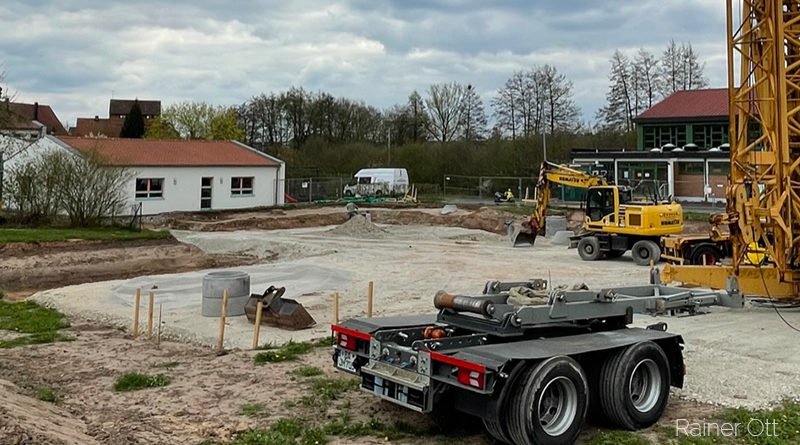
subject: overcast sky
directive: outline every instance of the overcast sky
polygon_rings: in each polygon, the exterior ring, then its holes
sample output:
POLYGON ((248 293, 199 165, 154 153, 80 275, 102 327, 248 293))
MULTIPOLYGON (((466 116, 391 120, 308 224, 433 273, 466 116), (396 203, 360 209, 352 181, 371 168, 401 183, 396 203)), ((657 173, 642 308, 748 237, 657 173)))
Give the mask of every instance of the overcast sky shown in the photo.
POLYGON ((489 114, 489 100, 513 73, 540 64, 551 64, 570 78, 585 120, 591 120, 604 101, 611 53, 617 48, 632 55, 640 46, 659 55, 668 41, 691 42, 701 57, 711 86, 725 86, 725 3, 717 0, 524 0, 502 1, 470 0, 365 0, 331 1, 311 0, 253 1, 171 0, 167 1, 3 0, 0 4, 0 63, 7 76, 5 82, 19 101, 49 103, 62 121, 74 124, 76 117, 107 116, 109 98, 161 99, 164 106, 183 100, 233 105, 263 92, 281 92, 294 85, 313 91, 321 90, 384 108, 403 102, 414 89, 422 92, 432 83, 455 81, 475 85, 489 114))

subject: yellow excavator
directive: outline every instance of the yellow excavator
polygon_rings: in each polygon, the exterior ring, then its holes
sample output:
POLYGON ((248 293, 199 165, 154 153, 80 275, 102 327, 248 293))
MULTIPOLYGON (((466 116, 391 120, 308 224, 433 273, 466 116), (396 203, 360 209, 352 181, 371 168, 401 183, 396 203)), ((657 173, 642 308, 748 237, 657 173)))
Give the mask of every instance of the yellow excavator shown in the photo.
POLYGON ((529 220, 521 224, 510 224, 507 231, 514 247, 528 243, 533 244, 537 236, 545 234, 547 210, 550 202, 550 184, 558 184, 587 189, 584 221, 581 233, 570 238, 570 248, 577 248, 582 260, 595 260, 618 257, 630 249, 635 263, 643 265, 658 261, 661 255, 660 236, 681 233, 683 229, 683 218, 682 207, 676 202, 654 200, 648 201, 632 199, 632 190, 628 187, 612 185, 603 177, 545 161, 541 167, 534 197, 535 209, 529 220))

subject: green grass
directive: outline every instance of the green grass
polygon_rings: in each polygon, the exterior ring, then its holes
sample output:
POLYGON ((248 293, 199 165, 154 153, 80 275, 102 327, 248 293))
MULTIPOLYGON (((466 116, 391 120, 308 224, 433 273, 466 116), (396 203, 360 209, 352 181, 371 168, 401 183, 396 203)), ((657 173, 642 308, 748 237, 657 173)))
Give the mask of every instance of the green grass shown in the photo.
POLYGON ((710 215, 709 213, 697 212, 693 212, 689 211, 683 213, 684 221, 695 221, 708 222, 710 215))
POLYGON ((586 440, 585 445, 650 445, 650 441, 636 433, 624 431, 597 431, 586 440))
POLYGON ((356 390, 359 388, 360 380, 356 378, 320 378, 312 381, 311 388, 313 393, 320 398, 324 400, 333 400, 339 398, 344 392, 356 390))
POLYGON ((28 334, 10 340, 0 341, 0 348, 11 348, 26 345, 50 343, 58 341, 68 341, 73 339, 57 331, 70 325, 63 315, 54 309, 46 308, 32 301, 28 301, 13 303, 0 301, 0 330, 7 330, 22 334, 28 334))
POLYGON ((162 387, 168 385, 171 381, 170 377, 163 374, 151 375, 135 372, 128 372, 117 379, 114 385, 114 390, 120 392, 132 391, 150 388, 162 387))
POLYGON ((261 414, 264 410, 263 404, 259 403, 247 403, 240 405, 239 410, 240 414, 247 416, 255 416, 261 414))
POLYGON ((291 374, 303 377, 311 377, 323 375, 323 371, 316 367, 303 367, 296 369, 289 372, 291 374))
MULTIPOLYGON (((722 418, 725 422, 740 423, 745 426, 753 419, 763 422, 777 422, 771 428, 770 435, 765 433, 755 436, 747 436, 747 443, 755 445, 779 445, 800 443, 800 401, 786 401, 772 410, 751 411, 744 409, 735 409, 723 411, 722 418)), ((760 424, 756 421, 752 429, 760 428, 760 424)))
POLYGON ((72 239, 95 240, 130 240, 153 239, 163 239, 172 237, 168 231, 159 231, 143 230, 139 232, 125 229, 101 227, 103 228, 24 228, 0 229, 0 244, 16 242, 49 242, 64 241, 72 239))
POLYGON ((52 389, 48 387, 41 387, 36 389, 36 398, 39 400, 52 403, 56 403, 59 399, 57 393, 52 389))
POLYGON ((273 348, 264 352, 258 353, 254 358, 255 363, 260 364, 267 363, 288 361, 297 359, 299 355, 305 354, 311 351, 314 347, 313 343, 303 342, 298 342, 290 341, 276 349, 273 348))
POLYGON ((179 365, 180 363, 176 361, 170 361, 168 362, 164 362, 153 365, 154 368, 169 369, 173 368, 179 365))

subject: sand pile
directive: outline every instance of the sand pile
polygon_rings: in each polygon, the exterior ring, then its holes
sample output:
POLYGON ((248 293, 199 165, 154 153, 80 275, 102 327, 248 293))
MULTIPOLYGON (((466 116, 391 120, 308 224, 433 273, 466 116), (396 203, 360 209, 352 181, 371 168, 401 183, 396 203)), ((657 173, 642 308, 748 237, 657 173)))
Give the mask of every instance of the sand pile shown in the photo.
POLYGON ((357 215, 344 223, 326 232, 332 234, 341 235, 359 238, 382 238, 389 234, 388 232, 367 220, 366 216, 362 215, 357 215))

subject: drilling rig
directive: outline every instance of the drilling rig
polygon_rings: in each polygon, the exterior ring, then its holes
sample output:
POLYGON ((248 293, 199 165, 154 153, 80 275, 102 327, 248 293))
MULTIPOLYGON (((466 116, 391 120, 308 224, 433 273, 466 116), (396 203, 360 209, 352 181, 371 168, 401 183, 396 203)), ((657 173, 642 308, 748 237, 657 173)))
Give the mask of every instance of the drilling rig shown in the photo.
POLYGON ((661 276, 664 282, 675 282, 721 289, 725 288, 729 277, 736 277, 742 293, 751 296, 763 296, 772 299, 797 300, 800 283, 800 1, 742 0, 741 16, 736 20, 733 2, 727 1, 727 40, 730 147, 730 181, 726 192, 727 202, 725 214, 712 215, 710 221, 717 231, 728 226, 732 260, 730 266, 666 265, 661 276))

